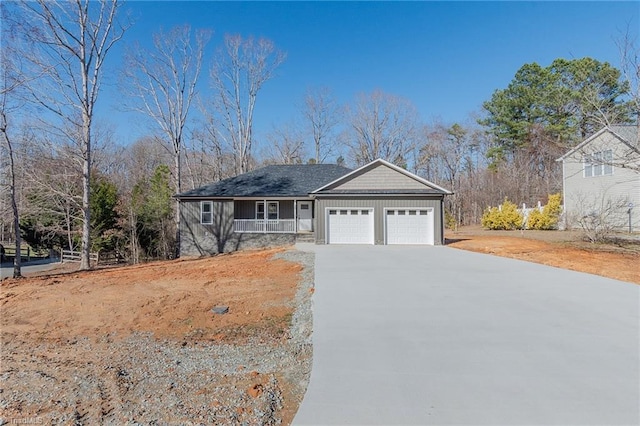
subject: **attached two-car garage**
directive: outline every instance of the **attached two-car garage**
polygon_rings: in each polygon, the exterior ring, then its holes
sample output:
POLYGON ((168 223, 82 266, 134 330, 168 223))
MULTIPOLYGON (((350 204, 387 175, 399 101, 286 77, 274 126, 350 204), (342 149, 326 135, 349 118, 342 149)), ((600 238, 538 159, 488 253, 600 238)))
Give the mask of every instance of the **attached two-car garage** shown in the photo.
POLYGON ((378 159, 310 193, 315 202, 316 220, 316 242, 320 244, 371 244, 384 245, 401 244, 424 245, 444 245, 444 197, 452 192, 383 160, 378 159))
MULTIPOLYGON (((432 208, 384 208, 384 229, 385 235, 384 244, 401 244, 434 245, 434 212, 432 208)), ((327 235, 326 242, 330 244, 374 244, 375 240, 374 213, 374 208, 328 208, 326 212, 326 231, 327 235)))

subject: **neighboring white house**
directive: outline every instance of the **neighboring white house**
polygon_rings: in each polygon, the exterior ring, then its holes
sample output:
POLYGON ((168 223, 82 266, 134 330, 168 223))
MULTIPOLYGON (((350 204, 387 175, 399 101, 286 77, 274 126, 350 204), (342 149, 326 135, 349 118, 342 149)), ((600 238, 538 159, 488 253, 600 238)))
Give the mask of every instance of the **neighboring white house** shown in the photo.
POLYGON ((634 231, 640 231, 640 148, 638 144, 638 127, 634 125, 616 125, 603 128, 558 159, 563 164, 563 192, 565 225, 569 227, 579 226, 579 220, 586 218, 595 218, 606 222, 613 228, 623 231, 629 229, 629 220, 634 231))

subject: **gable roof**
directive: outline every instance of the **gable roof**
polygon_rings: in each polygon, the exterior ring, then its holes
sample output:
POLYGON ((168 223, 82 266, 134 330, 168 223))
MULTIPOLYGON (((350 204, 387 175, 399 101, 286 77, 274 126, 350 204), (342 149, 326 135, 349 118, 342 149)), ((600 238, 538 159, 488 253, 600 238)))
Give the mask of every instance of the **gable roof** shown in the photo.
POLYGON ((640 147, 635 147, 635 140, 637 137, 638 127, 635 125, 616 125, 606 126, 586 139, 559 158, 555 161, 562 161, 576 152, 582 149, 587 145, 605 133, 611 133, 616 138, 631 149, 640 153, 640 147))
POLYGON ((301 164, 297 165, 271 165, 243 174, 178 194, 176 198, 214 198, 251 197, 305 197, 314 190, 350 172, 350 169, 333 164, 301 164))
POLYGON ((382 159, 377 159, 357 169, 326 184, 311 192, 311 194, 348 194, 368 193, 373 194, 437 194, 451 195, 452 192, 412 173, 404 169, 382 159), (378 167, 387 167, 419 184, 415 187, 410 189, 404 188, 372 189, 339 189, 340 186, 378 167))

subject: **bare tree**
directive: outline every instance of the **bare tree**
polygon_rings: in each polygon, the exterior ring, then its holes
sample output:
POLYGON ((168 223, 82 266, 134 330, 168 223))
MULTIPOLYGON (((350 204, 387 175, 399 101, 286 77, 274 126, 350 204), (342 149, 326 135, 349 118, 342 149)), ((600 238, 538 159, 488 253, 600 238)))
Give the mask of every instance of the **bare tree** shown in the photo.
POLYGON ((423 152, 430 157, 421 163, 431 163, 431 167, 438 172, 435 179, 446 184, 447 188, 454 193, 445 200, 448 210, 452 217, 456 231, 458 226, 463 223, 463 203, 464 199, 461 193, 463 181, 465 177, 464 172, 472 168, 472 157, 474 153, 474 144, 468 129, 456 123, 450 126, 446 126, 441 123, 436 123, 427 136, 427 145, 423 152))
POLYGON ((225 35, 224 48, 219 54, 211 70, 212 86, 216 93, 214 108, 219 118, 218 122, 220 126, 219 133, 222 141, 231 148, 234 159, 235 174, 245 173, 250 169, 253 140, 253 120, 258 93, 266 82, 272 78, 277 67, 284 62, 286 55, 275 47, 274 43, 267 39, 261 38, 257 40, 251 37, 244 39, 239 35, 225 35))
POLYGON ((205 103, 200 103, 199 107, 204 118, 204 120, 191 132, 190 143, 185 152, 186 165, 189 176, 189 181, 192 188, 198 187, 208 183, 215 182, 228 177, 235 175, 235 171, 233 155, 225 145, 221 139, 216 115, 206 108, 205 103))
POLYGON ((621 62, 621 69, 622 75, 629 87, 629 93, 631 100, 634 116, 635 114, 637 129, 636 146, 640 151, 640 46, 638 46, 637 41, 632 38, 630 28, 627 28, 626 32, 616 41, 620 52, 621 62))
POLYGON ((56 135, 35 134, 25 129, 21 133, 22 154, 24 158, 21 165, 24 184, 24 203, 26 208, 22 217, 31 224, 33 232, 39 235, 40 240, 55 244, 59 242, 62 246, 62 240, 66 238, 66 245, 71 251, 76 249, 77 237, 81 235, 81 230, 83 217, 82 206, 82 184, 81 165, 78 161, 78 155, 74 145, 65 140, 61 141, 54 139, 56 135))
MULTIPOLYGON (((13 277, 17 278, 21 276, 21 253, 20 217, 17 202, 16 179, 15 148, 12 140, 13 136, 10 130, 10 118, 21 108, 22 104, 18 99, 17 93, 26 83, 23 73, 18 72, 21 59, 13 48, 13 38, 5 25, 2 30, 3 43, 0 49, 1 76, 0 81, 0 130, 6 151, 8 159, 8 177, 9 195, 13 220, 15 249, 13 277)), ((4 5, 0 5, 0 17, 7 23, 6 15, 8 12, 4 5)))
POLYGON ((294 124, 287 124, 275 129, 267 135, 267 139, 270 143, 270 153, 268 162, 272 162, 278 164, 298 164, 302 163, 305 156, 304 149, 304 137, 299 127, 294 124))
POLYGON ((44 0, 23 3, 25 14, 24 34, 35 49, 35 55, 30 58, 35 71, 42 74, 38 85, 30 84, 33 100, 43 107, 61 124, 58 128, 69 135, 68 129, 80 129, 73 134, 78 138, 82 163, 82 185, 83 189, 82 208, 82 230, 81 269, 89 269, 90 237, 90 181, 92 141, 94 110, 100 91, 101 76, 107 55, 124 34, 125 28, 117 23, 117 13, 121 4, 116 0, 76 0, 71 2, 44 0))
MULTIPOLYGON (((173 158, 173 176, 175 192, 181 193, 181 156, 183 149, 183 136, 193 101, 196 95, 196 87, 200 74, 204 50, 211 36, 211 30, 199 30, 195 32, 195 40, 192 40, 192 31, 188 25, 173 28, 167 33, 161 31, 153 35, 154 48, 150 51, 137 47, 127 55, 127 62, 124 73, 131 93, 139 102, 130 107, 148 116, 161 131, 164 137, 169 141, 173 158)), ((176 230, 176 255, 179 255, 179 236, 180 214, 176 200, 174 219, 176 230)))
POLYGON ((351 156, 356 165, 363 165, 376 159, 381 158, 397 164, 403 166, 407 155, 412 149, 414 145, 419 124, 417 111, 411 102, 405 99, 379 91, 374 91, 373 93, 360 95, 348 116, 348 128, 345 137, 347 138, 346 143, 349 147, 351 156))
POLYGON ((616 196, 605 190, 601 192, 589 194, 577 193, 572 201, 575 207, 575 211, 570 212, 572 217, 566 218, 567 224, 576 223, 581 227, 584 237, 592 243, 603 242, 611 238, 614 233, 625 228, 627 217, 629 198, 622 196, 616 196))
POLYGON ((144 203, 144 191, 155 170, 163 164, 171 164, 173 156, 150 135, 139 139, 127 146, 121 151, 114 153, 115 160, 123 166, 123 167, 110 176, 118 186, 121 202, 118 207, 120 214, 120 225, 127 235, 129 260, 133 263, 137 263, 140 261, 142 249, 140 238, 139 214, 144 203))
MULTIPOLYGON (((9 187, 10 201, 13 218, 13 222, 15 249, 13 277, 17 278, 21 276, 21 239, 19 223, 20 223, 20 217, 17 205, 16 174, 14 147, 11 136, 8 130, 8 103, 7 98, 11 89, 7 86, 8 80, 8 76, 6 72, 6 68, 3 67, 3 81, 0 96, 0 131, 6 148, 7 156, 9 159, 9 187)), ((5 63, 6 57, 2 54, 2 62, 5 63)))
POLYGON ((318 164, 323 163, 332 151, 332 144, 329 139, 340 121, 340 108, 329 89, 325 87, 308 90, 305 95, 303 113, 309 127, 313 140, 315 152, 315 162, 318 164))

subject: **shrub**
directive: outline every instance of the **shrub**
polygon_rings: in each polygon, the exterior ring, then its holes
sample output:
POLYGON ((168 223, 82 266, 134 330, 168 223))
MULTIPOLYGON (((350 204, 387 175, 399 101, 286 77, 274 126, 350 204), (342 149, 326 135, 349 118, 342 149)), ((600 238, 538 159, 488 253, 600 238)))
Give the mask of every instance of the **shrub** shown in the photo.
POLYGON ((447 229, 449 229, 453 230, 456 228, 456 224, 455 217, 448 211, 450 210, 445 209, 445 225, 447 229))
POLYGON ((556 229, 561 211, 561 194, 557 193, 549 196, 547 204, 543 207, 542 211, 536 209, 531 212, 528 217, 527 226, 528 229, 543 230, 547 230, 556 229))
POLYGON ((523 224, 523 215, 517 210, 517 206, 509 201, 505 198, 503 204, 499 207, 488 208, 483 215, 481 222, 482 226, 485 228, 493 230, 507 230, 520 229, 523 224))

